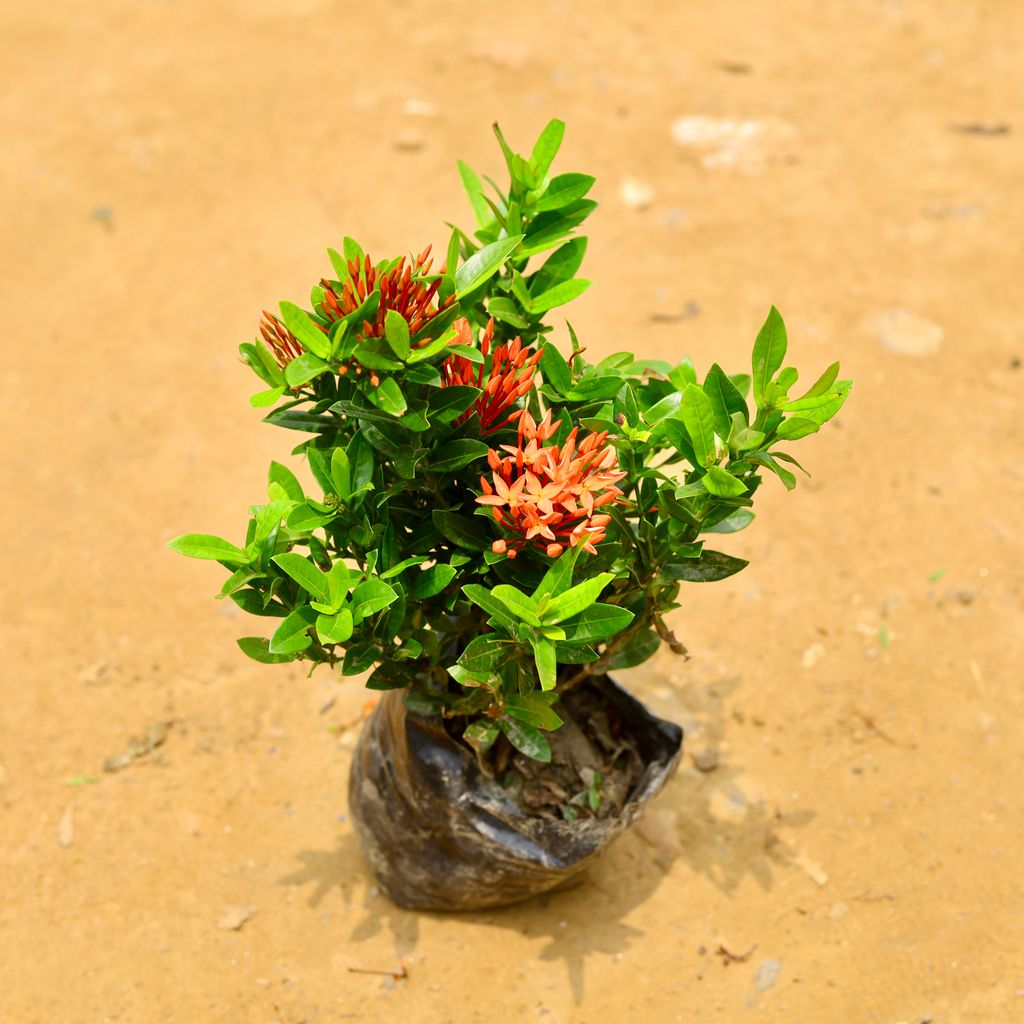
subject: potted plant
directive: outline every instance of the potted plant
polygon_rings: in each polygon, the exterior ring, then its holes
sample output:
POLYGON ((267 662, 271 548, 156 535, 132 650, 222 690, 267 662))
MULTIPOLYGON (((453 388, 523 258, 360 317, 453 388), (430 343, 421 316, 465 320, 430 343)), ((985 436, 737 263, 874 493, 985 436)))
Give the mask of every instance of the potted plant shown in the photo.
POLYGON ((701 377, 688 358, 672 364, 618 352, 591 363, 570 326, 566 353, 548 339, 550 312, 580 295, 590 284, 577 276, 587 244, 575 231, 593 210, 591 175, 550 172, 565 126, 552 120, 527 157, 512 150, 495 127, 511 180, 505 192, 458 163, 477 223, 474 233, 454 229, 443 265, 434 271, 428 254, 373 262, 351 238, 329 256, 333 272, 313 287, 307 308, 282 301, 279 314, 264 313, 259 340, 241 345, 242 357, 266 386, 250 402, 271 409, 265 421, 300 433, 307 484, 282 462, 271 462, 267 502, 253 506, 242 545, 206 535, 183 535, 168 545, 182 554, 219 561, 230 573, 219 595, 268 622, 264 635, 240 638, 242 652, 261 662, 305 661, 359 676, 383 695, 362 733, 351 773, 350 806, 364 850, 383 889, 402 906, 435 909, 490 907, 559 886, 585 866, 661 787, 679 760, 681 730, 652 716, 607 674, 646 661, 663 645, 684 654, 665 619, 689 584, 724 579, 747 563, 709 547, 706 537, 740 531, 754 519, 750 508, 765 471, 792 490, 798 463, 782 446, 816 431, 840 409, 850 388, 833 363, 810 388, 795 396, 798 370, 784 365, 787 332, 774 307, 756 338, 750 373, 727 374, 716 362, 701 377))

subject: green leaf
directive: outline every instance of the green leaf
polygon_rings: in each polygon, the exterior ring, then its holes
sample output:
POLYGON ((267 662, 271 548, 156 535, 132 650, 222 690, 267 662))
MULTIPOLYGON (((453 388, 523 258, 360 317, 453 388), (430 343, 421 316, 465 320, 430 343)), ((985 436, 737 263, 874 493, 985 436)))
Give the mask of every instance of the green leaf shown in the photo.
POLYGON ((562 720, 552 708, 550 702, 555 699, 555 694, 550 692, 545 693, 533 691, 525 695, 515 694, 508 698, 506 711, 508 715, 533 726, 548 730, 556 730, 563 724, 562 720))
POLYGON ((549 640, 540 638, 533 638, 532 644, 538 676, 542 690, 551 690, 556 686, 557 658, 555 643, 549 640))
POLYGON ((622 381, 620 376, 616 373, 604 373, 584 377, 578 380, 563 396, 568 400, 574 402, 594 402, 614 398, 621 387, 622 381))
POLYGON ((561 145, 565 130, 565 122, 553 118, 546 126, 533 147, 531 165, 536 181, 542 182, 548 171, 561 145))
POLYGON ((345 643, 352 637, 354 624, 352 612, 349 608, 342 608, 335 614, 331 615, 323 614, 319 615, 316 621, 316 630, 321 644, 345 643))
POLYGON ((272 412, 264 418, 263 422, 269 423, 289 429, 320 433, 339 427, 338 420, 331 416, 312 413, 303 410, 289 409, 280 409, 272 412))
POLYGON ((527 723, 518 721, 506 715, 501 718, 498 723, 499 727, 514 747, 528 757, 548 764, 551 759, 551 752, 550 747, 546 739, 540 731, 527 723))
POLYGON ((377 667, 366 682, 366 688, 379 691, 384 690, 399 689, 409 685, 412 680, 412 673, 401 665, 385 663, 377 667))
POLYGON ((389 309, 386 314, 385 321, 385 334, 387 342, 391 349, 399 359, 404 360, 409 356, 411 350, 409 325, 405 318, 396 309, 389 309))
POLYGON ((368 338, 360 342, 353 354, 357 361, 366 368, 388 372, 402 369, 402 362, 395 358, 391 348, 386 339, 374 338, 368 338))
POLYGON ((813 419, 802 417, 789 417, 780 424, 776 431, 778 438, 789 440, 796 440, 819 431, 819 424, 813 419))
POLYGON ((425 555, 420 555, 407 558, 390 567, 384 572, 380 573, 380 578, 386 580, 395 577, 408 568, 422 563, 429 560, 431 556, 425 555))
POLYGON ((332 248, 328 248, 327 253, 337 279, 343 284, 350 279, 350 275, 346 259, 338 252, 332 248))
POLYGON ((256 661, 267 664, 285 663, 294 660, 294 654, 271 653, 268 639, 261 637, 243 637, 236 641, 237 645, 247 656, 256 661))
POLYGON ((244 362, 266 383, 275 388, 284 384, 284 375, 275 358, 261 340, 254 343, 248 342, 240 344, 239 350, 244 362))
POLYGON ((776 386, 784 393, 788 393, 789 389, 795 384, 799 377, 799 371, 793 367, 786 367, 780 371, 775 381, 776 386))
POLYGON ((478 584, 469 584, 462 588, 463 595, 494 618, 498 623, 507 628, 513 628, 516 624, 516 619, 502 602, 493 596, 490 590, 478 584))
POLYGON ((701 480, 708 492, 714 495, 724 497, 735 497, 746 493, 747 488, 745 484, 723 468, 717 465, 713 465, 708 468, 706 475, 701 480))
POLYGON ((333 511, 322 511, 307 503, 298 506, 289 513, 286 522, 289 529, 298 532, 304 532, 313 530, 325 525, 335 518, 337 513, 333 511))
MULTIPOLYGON (((268 476, 268 485, 275 484, 281 489, 285 497, 293 501, 304 502, 304 495, 301 485, 291 470, 276 461, 271 461, 268 476)), ((270 493, 272 499, 276 496, 270 493)))
POLYGON ((265 574, 249 566, 245 566, 235 571, 223 585, 217 596, 218 600, 231 595, 255 579, 265 579, 265 574))
POLYGON ((272 561, 305 590, 318 600, 322 602, 328 602, 329 594, 326 575, 309 560, 305 557, 296 553, 288 552, 273 556, 272 561))
POLYGON ((427 415, 430 420, 445 423, 452 421, 464 413, 482 393, 480 389, 467 385, 451 385, 432 389, 428 399, 427 415))
POLYGON ((485 246, 467 260, 457 271, 455 277, 457 297, 461 298, 485 282, 498 271, 508 258, 519 246, 524 236, 520 234, 501 239, 485 246))
POLYGON ((577 278, 554 286, 533 298, 530 304, 530 313, 540 314, 558 306, 572 301, 588 289, 591 281, 577 278))
POLYGON ((542 621, 546 624, 558 624, 577 615, 582 611, 595 603, 603 590, 616 576, 612 573, 603 573, 572 587, 550 601, 542 616, 542 621))
POLYGON ((563 624, 566 634, 566 644, 588 644, 603 640, 622 631, 633 621, 634 614, 626 609, 609 604, 597 603, 586 609, 574 620, 563 624))
POLYGON ((251 396, 249 400, 251 408, 263 408, 273 405, 287 390, 284 386, 272 388, 258 393, 251 396))
POLYGON ((353 617, 357 622, 384 609, 394 602, 398 596, 395 590, 388 584, 377 578, 370 578, 357 585, 352 593, 353 617))
POLYGON ((556 649, 559 663, 563 665, 574 664, 587 664, 598 660, 598 653, 591 647, 584 644, 572 644, 564 642, 556 642, 556 649))
POLYGON ((587 200, 583 200, 560 211, 542 214, 534 219, 529 228, 518 257, 525 258, 550 249, 574 230, 596 207, 597 203, 587 200))
POLYGON ((838 376, 841 364, 837 361, 830 365, 810 388, 802 397, 805 399, 818 397, 824 395, 830 391, 838 376))
POLYGON ((269 653, 274 654, 288 654, 300 652, 310 646, 313 640, 306 634, 315 621, 317 614, 308 604, 295 609, 282 620, 269 641, 269 653))
POLYGON ((531 166, 519 155, 514 152, 508 145, 498 124, 495 122, 492 126, 506 160, 509 171, 514 183, 518 183, 527 188, 533 187, 533 171, 531 166))
POLYGON ((710 401, 701 388, 694 384, 687 384, 684 390, 681 405, 681 416, 692 445, 699 466, 705 466, 715 458, 714 419, 710 401))
POLYGON ((680 391, 684 390, 687 384, 697 384, 697 375, 691 359, 686 356, 682 361, 670 370, 668 376, 671 383, 680 391))
POLYGON ((737 532, 743 529, 751 523, 755 517, 754 513, 745 508, 739 508, 729 516, 711 527, 707 528, 704 532, 725 534, 737 532))
POLYGON ((575 173, 568 173, 554 177, 541 197, 533 205, 534 211, 538 213, 557 210, 570 205, 583 198, 590 190, 596 179, 590 175, 575 173))
POLYGON ((470 723, 463 732, 463 739, 481 754, 486 753, 494 743, 499 734, 499 728, 495 723, 487 719, 482 718, 470 723))
POLYGON ((302 385, 329 371, 331 367, 318 356, 307 351, 290 362, 285 367, 285 377, 288 384, 294 388, 302 385))
POLYGON ((794 474, 780 466, 776 460, 769 453, 762 451, 759 451, 750 453, 745 457, 771 470, 781 480, 788 491, 795 489, 797 481, 794 474))
POLYGON ((754 401, 758 408, 764 408, 765 398, 769 384, 782 365, 787 349, 787 336, 783 319, 774 304, 755 340, 752 361, 752 381, 754 401))
POLYGON ((456 344, 447 346, 447 351, 449 355, 456 355, 465 358, 471 362, 482 366, 485 360, 482 352, 477 347, 470 345, 456 344))
POLYGON ((379 649, 374 643, 363 643, 353 645, 346 650, 341 673, 346 676, 361 674, 369 669, 381 654, 379 649))
POLYGON ((342 498, 347 499, 352 494, 351 479, 351 468, 347 452, 340 447, 334 449, 331 456, 330 471, 331 479, 334 485, 335 492, 342 498))
POLYGON ((367 396, 372 403, 385 412, 394 417, 401 417, 407 410, 408 406, 405 398, 396 380, 391 377, 382 379, 378 387, 372 387, 367 391, 367 396))
MULTIPOLYGON (((457 163, 459 175, 474 212, 479 227, 484 227, 494 219, 489 207, 484 197, 483 187, 475 171, 460 159, 457 163)), ((449 267, 454 266, 450 262, 449 267)))
POLYGON ((545 597, 557 597, 570 588, 575 564, 582 550, 582 546, 575 546, 567 549, 555 560, 547 571, 533 595, 538 602, 545 597))
POLYGON ((476 674, 496 674, 502 663, 509 658, 510 643, 493 634, 473 638, 458 659, 458 664, 469 672, 476 674))
POLYGON ((671 579, 693 582, 712 582, 724 579, 737 573, 747 565, 747 561, 718 552, 704 549, 698 559, 688 559, 682 562, 670 564, 662 567, 662 574, 671 579))
POLYGON ((545 382, 550 385, 561 395, 565 395, 572 387, 572 377, 569 365, 555 345, 551 344, 545 344, 540 358, 540 368, 545 382))
POLYGON ((329 596, 329 604, 336 608, 340 607, 345 597, 350 590, 362 580, 362 574, 359 570, 350 568, 339 560, 331 568, 327 576, 329 596))
POLYGON ((343 251, 346 261, 363 260, 365 254, 358 242, 349 236, 345 236, 343 240, 343 251))
POLYGON ((448 674, 460 685, 464 687, 483 687, 493 691, 498 680, 497 676, 489 672, 472 672, 460 665, 456 664, 448 667, 448 674))
POLYGON ((541 623, 537 611, 537 602, 514 586, 501 584, 492 589, 491 594, 503 604, 507 610, 516 618, 534 627, 540 627, 541 623))
POLYGON ((622 669, 636 666, 644 662, 654 655, 660 646, 661 640, 657 633, 653 630, 646 630, 631 637, 627 643, 613 654, 607 663, 610 669, 622 669))
POLYGON ((330 354, 330 343, 327 337, 306 311, 292 303, 286 301, 280 303, 281 317, 285 325, 298 340, 306 351, 326 360, 330 354))
POLYGON ((742 452, 750 449, 759 447, 764 441, 766 436, 764 432, 745 425, 747 420, 741 413, 734 413, 732 417, 731 430, 727 440, 728 446, 732 449, 742 452))
POLYGON ((588 240, 583 236, 571 240, 554 251, 536 273, 531 276, 529 294, 531 302, 555 286, 572 279, 579 268, 585 255, 588 240))
POLYGON ((510 299, 492 296, 487 301, 487 312, 497 320, 519 329, 523 329, 529 327, 529 322, 521 313, 518 306, 510 299))
POLYGON ((454 577, 457 571, 449 564, 438 563, 417 574, 409 589, 410 598, 421 600, 434 596, 444 590, 454 577))
POLYGON ((305 453, 311 472, 325 494, 334 494, 334 483, 331 474, 326 452, 320 448, 306 447, 305 453))
POLYGON ((743 397, 718 364, 714 362, 705 378, 703 389, 711 404, 714 417, 715 431, 722 440, 728 439, 731 428, 731 418, 734 413, 741 413, 745 424, 749 417, 747 406, 743 397))
POLYGON ((170 540, 166 546, 172 550, 188 557, 225 562, 234 565, 249 565, 249 559, 244 551, 227 541, 213 535, 195 534, 186 534, 170 540))
POLYGON ((483 526, 479 517, 464 516, 447 510, 435 509, 431 512, 433 524, 446 539, 459 546, 471 550, 479 551, 490 547, 490 539, 483 526))
POLYGON ((837 382, 830 391, 824 394, 781 403, 780 408, 788 412, 798 412, 802 418, 810 419, 822 425, 833 417, 843 405, 852 387, 852 381, 847 380, 837 382))
POLYGON ((465 438, 452 441, 444 445, 435 452, 429 464, 431 469, 438 472, 449 472, 463 468, 487 454, 489 447, 485 442, 469 438, 465 438))

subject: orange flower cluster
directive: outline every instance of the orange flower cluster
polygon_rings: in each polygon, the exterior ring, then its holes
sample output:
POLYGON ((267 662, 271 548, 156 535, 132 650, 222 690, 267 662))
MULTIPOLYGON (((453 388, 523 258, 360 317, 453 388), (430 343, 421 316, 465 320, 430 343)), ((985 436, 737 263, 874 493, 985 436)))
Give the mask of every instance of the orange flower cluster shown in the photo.
MULTIPOLYGON (((479 416, 482 434, 490 434, 513 422, 522 415, 523 410, 515 407, 515 402, 529 393, 534 385, 533 377, 542 353, 523 346, 518 337, 495 348, 487 370, 487 358, 491 353, 495 323, 492 317, 481 337, 480 349, 485 362, 475 363, 460 355, 450 356, 441 367, 443 386, 467 385, 482 389, 482 393, 459 419, 462 423, 476 412, 479 416)), ((464 317, 455 323, 457 334, 452 344, 473 344, 470 324, 464 317)))
POLYGON ((481 477, 482 494, 475 501, 492 508, 496 522, 522 539, 510 543, 503 539, 493 542, 492 551, 512 558, 527 541, 543 548, 549 557, 558 557, 568 544, 596 555, 596 545, 602 541, 611 516, 598 510, 621 499, 622 491, 617 485, 627 474, 617 469, 616 452, 607 446, 607 431, 590 434, 577 444, 578 428, 573 428, 563 445, 544 445, 554 434, 560 424, 552 424, 550 410, 538 425, 528 411, 519 416, 519 444, 500 446, 508 455, 503 457, 493 449, 487 453, 493 482, 481 477))
POLYGON ((440 276, 428 286, 421 279, 430 273, 431 262, 428 258, 431 249, 430 245, 408 266, 404 257, 386 274, 379 274, 367 255, 363 260, 353 259, 348 262, 349 279, 344 285, 340 296, 326 280, 321 282, 324 292, 321 309, 332 323, 357 310, 376 287, 380 289, 380 300, 374 319, 365 321, 359 335, 361 339, 384 336, 386 315, 390 309, 399 312, 409 325, 410 334, 415 335, 454 300, 454 294, 438 305, 433 304, 441 282, 440 276))

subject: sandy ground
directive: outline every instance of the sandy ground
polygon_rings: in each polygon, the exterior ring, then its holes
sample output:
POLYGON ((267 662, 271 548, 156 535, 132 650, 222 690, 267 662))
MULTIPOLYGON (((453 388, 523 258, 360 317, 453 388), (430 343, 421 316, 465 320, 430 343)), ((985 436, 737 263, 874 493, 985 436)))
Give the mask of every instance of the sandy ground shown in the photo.
POLYGON ((1024 1019, 1024 699, 1022 661, 1022 323, 1024 8, 1007 0, 734 0, 713 4, 480 3, 351 5, 329 0, 227 0, 208 3, 16 1, 0 10, 0 289, 6 326, 3 383, 4 682, 0 699, 0 1022, 41 1022, 578 1022, 840 1022, 992 1024, 1024 1019), (693 650, 688 664, 663 658, 628 679, 651 704, 687 727, 689 753, 715 747, 720 765, 702 774, 689 757, 639 830, 621 840, 580 889, 498 913, 450 917, 400 912, 374 891, 346 821, 345 778, 366 695, 357 685, 249 662, 234 647, 245 617, 212 600, 222 572, 166 552, 167 537, 203 529, 238 538, 247 502, 261 500, 266 463, 295 442, 246 405, 254 381, 235 357, 265 304, 302 295, 326 267, 323 249, 351 232, 378 254, 445 240, 444 219, 470 220, 454 170, 456 156, 498 173, 493 117, 524 147, 553 114, 570 123, 562 167, 599 175, 588 270, 597 283, 572 314, 589 346, 741 367, 771 301, 787 315, 795 361, 813 374, 838 354, 858 385, 840 422, 799 446, 815 477, 790 496, 768 481, 756 526, 727 546, 754 563, 731 582, 689 590, 675 623, 693 650), (172 722, 163 745, 117 774, 101 763, 161 721, 172 722), (628 177, 654 190, 646 208, 622 201, 628 177), (352 972, 395 969, 403 956, 407 980, 352 972))

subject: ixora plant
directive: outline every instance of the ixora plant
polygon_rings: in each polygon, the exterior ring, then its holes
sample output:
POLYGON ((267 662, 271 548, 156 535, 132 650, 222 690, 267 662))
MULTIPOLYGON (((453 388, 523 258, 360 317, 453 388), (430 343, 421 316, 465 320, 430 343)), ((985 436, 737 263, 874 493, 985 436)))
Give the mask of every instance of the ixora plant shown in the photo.
POLYGON ((427 255, 373 262, 351 238, 329 256, 333 272, 313 286, 308 308, 282 301, 279 314, 265 313, 258 341, 241 345, 242 357, 266 386, 250 402, 272 408, 265 421, 306 435, 293 452, 309 466, 307 486, 283 462, 270 465, 268 502, 253 506, 243 544, 201 534, 178 537, 169 546, 184 555, 218 561, 231 573, 219 594, 269 623, 264 635, 239 639, 241 650, 258 661, 329 664, 385 693, 363 730, 351 777, 350 804, 364 850, 385 891, 406 907, 463 908, 501 904, 556 886, 585 865, 661 786, 678 761, 682 735, 608 680, 607 672, 641 664, 662 646, 685 652, 664 619, 688 584, 724 579, 747 563, 706 546, 706 537, 739 531, 754 519, 749 507, 766 471, 792 490, 798 462, 782 447, 816 431, 840 409, 851 386, 832 364, 806 391, 793 394, 799 372, 784 365, 787 343, 783 320, 773 307, 756 338, 750 372, 730 375, 715 363, 701 377, 688 358, 672 364, 617 352, 593 364, 569 327, 569 352, 548 341, 550 312, 580 295, 590 283, 576 276, 588 242, 574 232, 594 209, 591 175, 549 173, 565 127, 552 120, 527 157, 514 152, 495 128, 511 180, 505 192, 460 162, 459 170, 477 221, 475 233, 454 229, 443 265, 434 271, 427 255))

